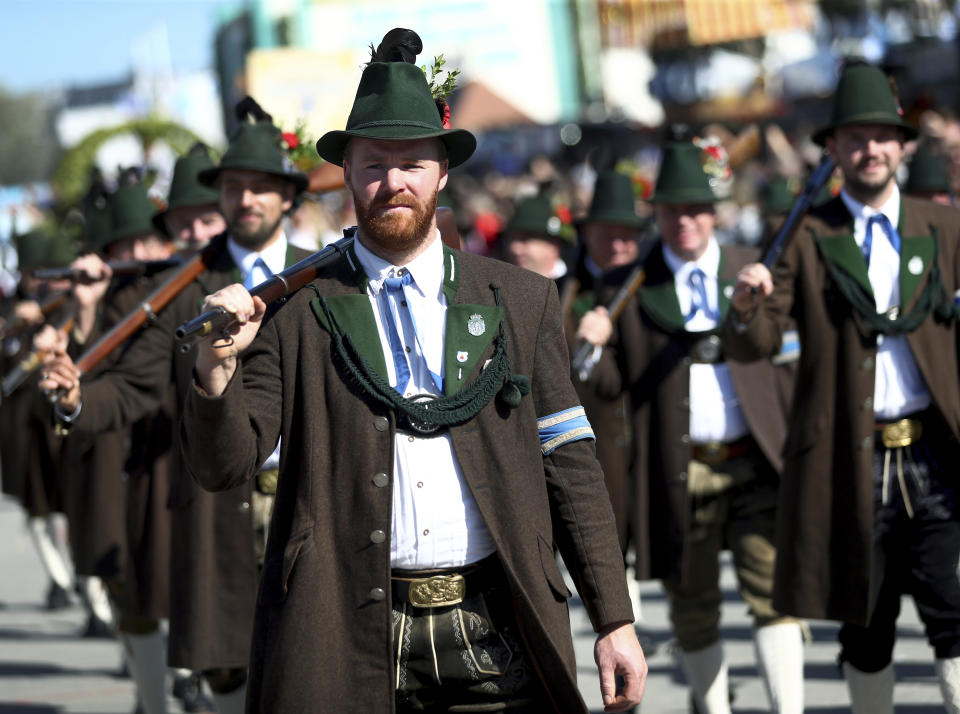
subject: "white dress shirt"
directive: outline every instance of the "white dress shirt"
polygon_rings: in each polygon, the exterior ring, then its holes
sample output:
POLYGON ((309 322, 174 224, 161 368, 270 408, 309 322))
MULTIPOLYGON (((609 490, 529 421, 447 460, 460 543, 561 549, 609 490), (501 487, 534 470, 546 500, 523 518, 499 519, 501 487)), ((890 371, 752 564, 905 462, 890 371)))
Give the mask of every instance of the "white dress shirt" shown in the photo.
MULTIPOLYGON (((881 419, 895 419, 926 409, 930 403, 930 395, 921 376, 905 335, 882 336, 878 338, 873 406, 876 416, 881 419)), ((884 313, 901 302, 899 291, 900 255, 879 226, 874 226, 868 275, 873 291, 878 312, 884 313)), ((885 214, 894 228, 898 225, 900 214, 900 190, 895 185, 893 194, 878 211, 857 201, 844 190, 840 196, 854 219, 854 237, 858 246, 863 247, 868 219, 879 212, 885 214)))
MULTIPOLYGON (((282 272, 285 268, 287 248, 288 243, 285 235, 282 231, 280 237, 261 251, 257 252, 246 248, 237 243, 232 237, 228 236, 227 247, 231 257, 241 272, 244 286, 249 290, 263 282, 276 273, 282 272), (261 258, 267 267, 266 272, 261 266, 257 265, 257 258, 261 258)), ((280 456, 280 445, 279 440, 274 450, 262 465, 261 469, 279 468, 280 456)))
MULTIPOLYGON (((391 565, 396 568, 423 569, 460 566, 480 560, 497 550, 466 482, 453 449, 449 433, 443 431, 440 435, 428 438, 397 432, 394 444, 393 516, 391 534, 391 565)), ((406 349, 411 378, 404 395, 408 397, 420 394, 442 395, 441 385, 435 383, 431 372, 443 378, 443 356, 447 302, 443 289, 445 270, 442 244, 438 232, 427 249, 406 266, 395 266, 372 253, 358 239, 354 244, 356 256, 368 278, 368 291, 383 351, 390 385, 398 383, 383 316, 391 310, 406 349), (384 287, 385 278, 401 276, 407 270, 414 282, 404 290, 408 309, 393 310, 384 287)))
MULTIPOLYGON (((749 428, 743 415, 727 363, 690 365, 690 418, 689 433, 693 444, 702 444, 714 441, 732 442, 748 434, 749 428)), ((704 272, 709 315, 703 310, 688 318, 685 327, 688 332, 700 332, 715 329, 720 312, 718 275, 720 260, 720 249, 716 238, 711 236, 704 254, 697 261, 685 261, 677 255, 663 242, 662 247, 664 259, 674 274, 676 292, 682 316, 690 316, 693 302, 689 280, 691 272, 698 267, 704 272)))

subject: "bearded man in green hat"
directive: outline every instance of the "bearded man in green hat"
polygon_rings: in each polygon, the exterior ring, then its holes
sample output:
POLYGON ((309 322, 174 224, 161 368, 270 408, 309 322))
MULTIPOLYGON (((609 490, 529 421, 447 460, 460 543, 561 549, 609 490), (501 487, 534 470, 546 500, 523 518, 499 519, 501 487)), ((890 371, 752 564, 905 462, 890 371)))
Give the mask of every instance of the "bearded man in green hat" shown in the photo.
POLYGON ((554 283, 527 271, 444 247, 436 228, 435 203, 451 169, 470 157, 476 142, 466 130, 447 129, 423 72, 413 62, 423 47, 416 33, 398 28, 388 33, 364 69, 346 130, 328 132, 316 144, 320 156, 342 166, 357 208, 358 226, 344 258, 266 317, 264 303, 236 284, 209 297, 203 309, 221 305, 240 321, 230 340, 205 340, 197 349, 196 380, 181 428, 192 474, 207 488, 228 488, 248 479, 279 438, 283 448, 277 498, 254 632, 248 712, 302 712, 325 700, 350 711, 447 711, 586 712, 577 685, 566 599, 569 595, 554 556, 561 551, 598 633, 596 653, 606 711, 624 711, 639 702, 645 677, 609 501, 593 451, 592 432, 572 387, 554 283), (624 690, 616 692, 615 674, 624 676, 624 690))
MULTIPOLYGON (((198 172, 199 182, 217 189, 228 230, 210 241, 208 267, 126 346, 120 358, 108 370, 80 383, 76 368, 63 350, 47 367, 41 388, 62 390, 56 409, 60 418, 74 429, 91 434, 129 424, 159 409, 173 381, 177 395, 176 417, 180 412, 191 381, 195 352, 182 352, 174 337, 176 326, 193 317, 207 294, 237 281, 252 287, 310 254, 287 244, 281 220, 307 185, 306 175, 295 171, 281 144, 282 136, 269 115, 250 97, 236 107, 241 122, 220 164, 198 172)), ((175 447, 170 468, 171 548, 170 621, 167 656, 170 666, 204 672, 220 713, 242 712, 253 614, 267 524, 275 485, 279 445, 275 442, 259 464, 255 488, 250 482, 216 495, 197 488, 185 470, 180 449, 175 447)), ((162 272, 155 278, 160 283, 169 276, 162 272)))
POLYGON ((855 714, 893 712, 893 652, 901 595, 911 593, 936 656, 935 665, 947 710, 960 713, 960 584, 956 571, 960 547, 960 495, 953 466, 960 457, 960 387, 954 295, 960 286, 960 215, 953 209, 902 195, 894 178, 904 156, 904 143, 918 135, 903 119, 887 78, 877 67, 853 63, 843 70, 835 95, 830 123, 813 135, 834 157, 845 179, 841 195, 810 210, 772 272, 759 263, 744 267, 738 277, 732 317, 723 331, 731 357, 750 361, 777 352, 783 327, 790 314, 796 317, 803 347, 785 454, 779 525, 775 606, 792 615, 841 621, 841 656, 855 714))
MULTIPOLYGON (((718 560, 723 549, 732 551, 741 595, 751 605, 759 667, 775 712, 803 711, 803 660, 800 624, 776 611, 771 603, 775 552, 773 547, 780 454, 786 431, 786 400, 792 384, 793 372, 766 359, 747 366, 729 362, 718 332, 727 311, 733 280, 739 267, 756 259, 756 250, 719 244, 714 232, 716 199, 704 166, 704 151, 692 142, 667 143, 652 200, 661 239, 644 260, 645 281, 613 329, 604 307, 583 316, 578 336, 603 349, 594 353, 597 364, 590 381, 599 395, 611 398, 626 392, 631 398, 635 440, 631 509, 638 579, 662 578, 669 598, 670 615, 697 711, 706 714, 730 713, 727 671, 719 631, 721 598, 718 560)), ((633 265, 609 274, 612 285, 622 284, 633 265)))

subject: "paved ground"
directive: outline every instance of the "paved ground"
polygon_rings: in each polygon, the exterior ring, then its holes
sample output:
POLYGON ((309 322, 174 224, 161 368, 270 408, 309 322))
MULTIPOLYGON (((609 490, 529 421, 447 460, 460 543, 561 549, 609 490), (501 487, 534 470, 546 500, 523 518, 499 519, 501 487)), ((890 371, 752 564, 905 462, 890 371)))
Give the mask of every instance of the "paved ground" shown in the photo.
MULTIPOLYGON (((52 614, 40 609, 46 582, 24 527, 23 516, 12 502, 0 499, 0 714, 40 714, 69 713, 126 714, 133 710, 134 698, 131 680, 118 676, 122 663, 121 649, 115 641, 82 639, 77 636, 84 623, 84 614, 78 606, 52 614)), ((643 631, 651 643, 647 652, 650 671, 643 713, 686 713, 687 694, 671 651, 665 601, 658 586, 643 585, 643 631)), ((896 653, 897 714, 930 714, 943 711, 934 675, 930 650, 926 645, 912 604, 905 601, 896 653)), ((743 714, 766 711, 768 705, 754 665, 751 632, 743 604, 736 598, 731 572, 726 566, 724 576, 728 596, 724 606, 724 635, 735 697, 734 710, 743 714)), ((813 641, 806 650, 806 711, 827 714, 848 711, 846 692, 835 665, 835 625, 812 623, 813 641)), ((582 609, 575 601, 571 608, 582 692, 593 710, 601 711, 598 685, 592 658, 593 635, 582 609)), ((171 713, 180 712, 171 698, 171 713)))

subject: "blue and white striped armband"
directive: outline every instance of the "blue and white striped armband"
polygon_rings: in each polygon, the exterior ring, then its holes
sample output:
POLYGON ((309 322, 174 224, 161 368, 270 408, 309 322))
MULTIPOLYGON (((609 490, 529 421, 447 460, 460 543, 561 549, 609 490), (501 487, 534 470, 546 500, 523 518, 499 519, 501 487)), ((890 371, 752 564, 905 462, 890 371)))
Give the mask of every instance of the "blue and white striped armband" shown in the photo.
POLYGON ((783 332, 780 351, 772 357, 772 363, 777 366, 798 361, 800 357, 801 346, 797 329, 790 329, 783 332))
POLYGON ((549 455, 557 448, 567 443, 584 439, 595 439, 595 435, 582 406, 578 406, 540 418, 537 422, 541 444, 541 451, 544 456, 549 455))

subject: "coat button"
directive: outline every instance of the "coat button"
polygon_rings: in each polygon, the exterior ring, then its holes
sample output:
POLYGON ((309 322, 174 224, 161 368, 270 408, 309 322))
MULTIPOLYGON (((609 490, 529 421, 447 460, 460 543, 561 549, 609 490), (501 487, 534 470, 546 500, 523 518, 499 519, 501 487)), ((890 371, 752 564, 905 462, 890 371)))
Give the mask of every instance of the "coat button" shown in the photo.
POLYGON ((684 397, 681 401, 681 406, 685 408, 689 408, 690 404, 690 400, 688 397, 684 397))
POLYGON ((370 537, 371 542, 378 544, 385 542, 385 531, 377 529, 371 532, 370 537))
POLYGON ((861 405, 861 409, 865 411, 873 408, 873 400, 871 396, 867 396, 863 401, 861 405))
POLYGON ((681 443, 685 444, 689 444, 691 440, 690 435, 688 434, 682 434, 680 438, 681 443))
POLYGON ((382 472, 378 472, 373 476, 372 480, 375 486, 379 488, 385 488, 389 483, 389 477, 386 473, 382 472))
POLYGON ((869 356, 862 361, 861 365, 861 369, 865 371, 872 369, 874 366, 874 361, 873 357, 869 356))
POLYGON ((680 472, 677 476, 677 481, 681 483, 686 482, 689 475, 685 472, 680 472))
POLYGON ((869 436, 863 439, 860 445, 860 449, 865 451, 871 449, 873 445, 873 438, 869 436))
POLYGON ((387 418, 382 416, 379 416, 375 418, 373 423, 376 430, 382 432, 386 431, 389 427, 389 422, 387 418))
POLYGON ((682 358, 681 363, 684 366, 689 366, 692 364, 692 360, 689 356, 685 356, 687 357, 682 358))
POLYGON ((241 512, 246 512, 250 510, 250 503, 246 501, 243 502, 238 505, 238 510, 241 512))
POLYGON ((374 601, 379 602, 384 600, 386 596, 384 589, 379 587, 373 587, 369 592, 369 598, 374 601))

